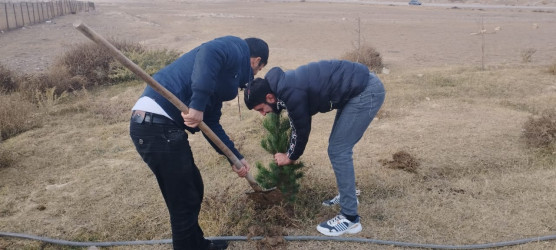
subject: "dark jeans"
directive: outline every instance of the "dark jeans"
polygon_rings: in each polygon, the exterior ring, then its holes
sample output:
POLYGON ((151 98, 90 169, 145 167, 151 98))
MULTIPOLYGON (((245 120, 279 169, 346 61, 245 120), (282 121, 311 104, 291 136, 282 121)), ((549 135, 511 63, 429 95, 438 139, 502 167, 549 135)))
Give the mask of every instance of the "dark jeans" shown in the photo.
POLYGON ((187 134, 183 130, 173 125, 152 124, 143 122, 139 123, 130 121, 130 136, 139 154, 155 175, 169 212, 172 232, 173 249, 207 249, 210 242, 204 238, 203 232, 198 223, 198 218, 203 197, 203 182, 199 171, 195 164, 189 143, 187 134))

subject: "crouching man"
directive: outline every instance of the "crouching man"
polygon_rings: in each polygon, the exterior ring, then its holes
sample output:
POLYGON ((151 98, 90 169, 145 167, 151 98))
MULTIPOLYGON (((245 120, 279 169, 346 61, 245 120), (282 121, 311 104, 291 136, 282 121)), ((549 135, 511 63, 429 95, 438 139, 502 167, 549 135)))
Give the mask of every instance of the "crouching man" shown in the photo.
MULTIPOLYGON (((385 94, 384 86, 378 77, 369 71, 365 65, 343 60, 331 60, 309 63, 294 70, 284 71, 277 67, 270 69, 264 79, 258 78, 249 83, 244 93, 244 100, 248 108, 257 111, 263 116, 270 112, 280 113, 281 110, 286 109, 290 120, 291 128, 290 145, 287 153, 276 153, 274 156, 276 163, 280 166, 291 164, 303 154, 310 134, 312 116, 318 113, 325 113, 333 110, 337 110, 329 140, 328 153, 335 175, 339 194, 336 198, 341 208, 340 214, 318 225, 317 230, 326 236, 339 236, 345 233, 354 234, 360 232, 362 228, 358 212, 358 201, 356 195, 355 176, 352 157, 354 145, 359 141, 384 102, 385 94)), ((332 200, 323 202, 323 204, 330 204, 332 200)))

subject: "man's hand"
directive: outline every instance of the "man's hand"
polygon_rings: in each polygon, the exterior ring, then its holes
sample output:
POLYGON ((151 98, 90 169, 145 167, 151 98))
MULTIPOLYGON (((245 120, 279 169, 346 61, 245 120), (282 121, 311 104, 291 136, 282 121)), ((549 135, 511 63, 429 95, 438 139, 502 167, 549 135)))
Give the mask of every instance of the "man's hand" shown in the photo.
POLYGON ((289 164, 293 164, 295 161, 289 159, 289 157, 284 153, 276 153, 274 156, 275 162, 276 162, 278 166, 289 165, 289 164))
POLYGON ((189 127, 194 128, 198 126, 203 120, 203 112, 191 108, 190 107, 188 115, 182 112, 181 115, 184 120, 184 124, 189 127))
POLYGON ((237 173, 239 177, 245 177, 248 173, 250 169, 250 165, 248 163, 245 159, 241 159, 240 161, 243 165, 239 170, 234 166, 232 164, 232 167, 233 171, 237 173))

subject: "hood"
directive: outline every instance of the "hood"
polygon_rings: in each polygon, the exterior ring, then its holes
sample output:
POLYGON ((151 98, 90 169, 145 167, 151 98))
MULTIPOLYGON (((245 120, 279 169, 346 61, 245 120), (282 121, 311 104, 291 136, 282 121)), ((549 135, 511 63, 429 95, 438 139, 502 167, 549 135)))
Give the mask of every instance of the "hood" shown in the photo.
POLYGON ((273 93, 278 94, 278 84, 284 79, 285 75, 284 71, 279 67, 273 67, 273 68, 269 70, 265 76, 265 80, 267 80, 269 84, 270 88, 273 93))

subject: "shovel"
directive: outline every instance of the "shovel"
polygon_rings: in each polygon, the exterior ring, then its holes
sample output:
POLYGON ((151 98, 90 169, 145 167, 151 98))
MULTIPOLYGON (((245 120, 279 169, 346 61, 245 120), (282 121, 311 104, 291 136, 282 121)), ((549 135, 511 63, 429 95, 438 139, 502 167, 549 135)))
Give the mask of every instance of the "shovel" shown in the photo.
MULTIPOLYGON (((90 39, 111 53, 119 62, 138 76, 143 80, 151 87, 184 113, 188 114, 188 107, 173 94, 164 87, 142 69, 128 58, 114 46, 100 35, 79 20, 72 25, 78 30, 90 39)), ((249 192, 246 192, 249 198, 262 205, 270 205, 279 203, 282 199, 282 193, 275 187, 268 189, 263 189, 254 179, 249 172, 245 177, 253 191, 249 192)), ((202 121, 198 126, 203 133, 230 159, 236 169, 240 169, 244 166, 233 153, 208 126, 202 121)))

